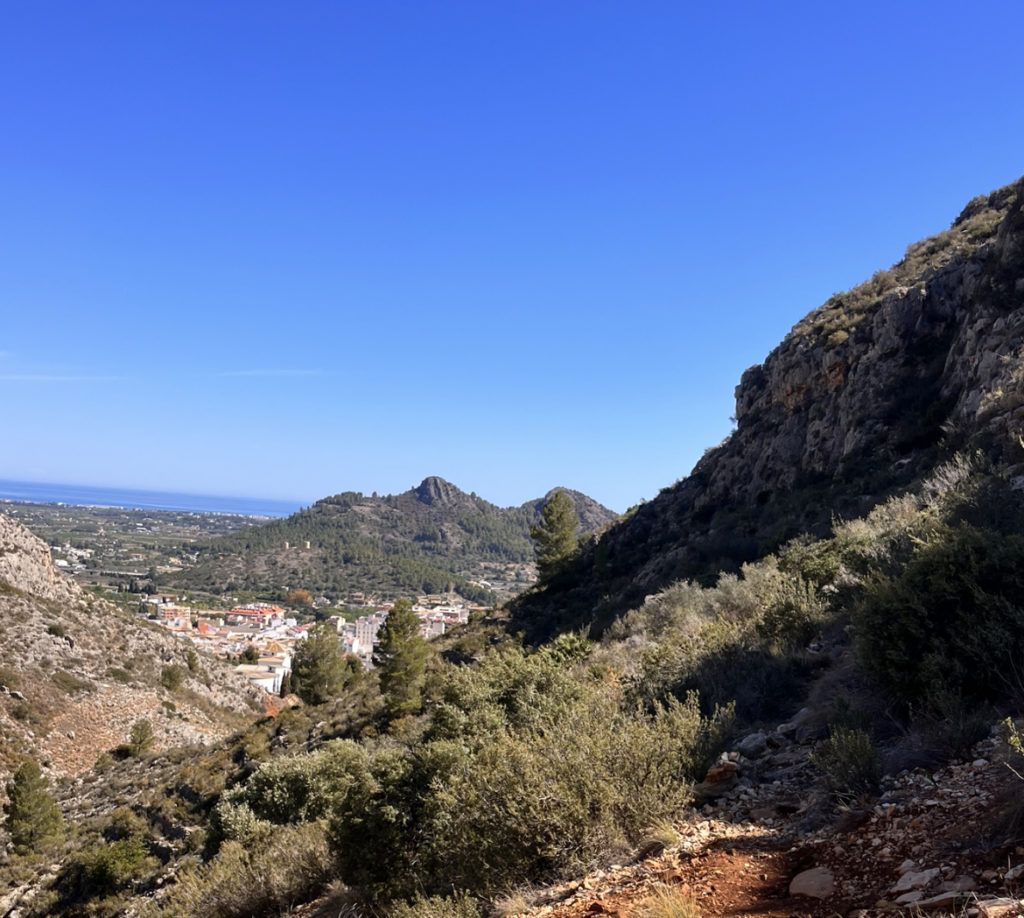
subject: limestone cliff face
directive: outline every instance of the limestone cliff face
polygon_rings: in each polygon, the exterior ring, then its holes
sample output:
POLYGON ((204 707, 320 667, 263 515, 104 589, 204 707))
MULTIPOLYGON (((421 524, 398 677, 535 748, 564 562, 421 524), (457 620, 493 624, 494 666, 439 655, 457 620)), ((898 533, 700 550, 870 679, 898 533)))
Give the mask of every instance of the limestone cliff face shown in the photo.
POLYGON ((833 516, 860 513, 896 489, 910 485, 950 450, 976 444, 1012 461, 1017 435, 1024 432, 1024 180, 971 202, 948 231, 911 247, 902 262, 846 294, 837 295, 801 321, 763 363, 745 371, 736 392, 736 430, 723 444, 707 452, 690 475, 613 526, 565 577, 539 596, 526 599, 515 612, 519 620, 536 634, 589 621, 601 625, 675 579, 705 576, 757 556, 802 532, 823 533, 833 516))

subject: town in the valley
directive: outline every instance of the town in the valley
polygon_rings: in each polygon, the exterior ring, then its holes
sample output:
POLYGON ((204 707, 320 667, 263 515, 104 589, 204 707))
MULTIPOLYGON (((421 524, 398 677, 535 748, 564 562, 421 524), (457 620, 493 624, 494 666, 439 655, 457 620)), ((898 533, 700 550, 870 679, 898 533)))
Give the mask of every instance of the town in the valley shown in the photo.
MULTIPOLYGON (((226 610, 200 610, 181 604, 172 596, 155 595, 143 601, 139 612, 173 633, 193 642, 197 648, 224 659, 239 659, 235 669, 253 684, 272 694, 280 694, 285 676, 290 673, 295 650, 317 623, 302 623, 284 607, 267 602, 252 602, 226 610)), ((366 612, 352 620, 335 614, 326 621, 336 629, 345 652, 359 659, 364 666, 371 667, 374 648, 393 602, 379 602, 365 608, 366 612)), ((454 626, 466 623, 473 612, 482 612, 484 608, 468 604, 454 593, 419 596, 412 608, 421 623, 421 635, 428 640, 441 636, 454 626)))

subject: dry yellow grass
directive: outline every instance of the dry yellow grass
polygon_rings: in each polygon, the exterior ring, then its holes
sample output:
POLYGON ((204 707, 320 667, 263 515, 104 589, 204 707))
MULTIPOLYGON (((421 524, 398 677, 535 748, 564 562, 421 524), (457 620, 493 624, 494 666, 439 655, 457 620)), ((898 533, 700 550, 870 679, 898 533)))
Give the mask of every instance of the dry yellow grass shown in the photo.
POLYGON ((700 910, 695 900, 688 890, 682 887, 659 884, 653 888, 651 892, 643 901, 638 912, 639 918, 700 918, 700 910))

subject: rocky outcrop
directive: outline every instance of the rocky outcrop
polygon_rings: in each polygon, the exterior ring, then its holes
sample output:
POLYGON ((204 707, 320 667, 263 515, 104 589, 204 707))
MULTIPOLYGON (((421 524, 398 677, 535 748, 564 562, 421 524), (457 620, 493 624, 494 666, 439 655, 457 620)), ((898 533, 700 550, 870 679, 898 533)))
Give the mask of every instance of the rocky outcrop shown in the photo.
POLYGON ((15 590, 50 601, 67 602, 78 598, 80 592, 78 586, 58 572, 53 564, 48 546, 22 526, 4 515, 0 515, 0 581, 15 590))
POLYGON ((626 516, 542 595, 527 598, 516 611, 516 624, 537 636, 590 622, 600 626, 674 580, 706 576, 754 558, 801 533, 824 534, 834 515, 859 515, 894 490, 907 486, 932 469, 944 451, 976 444, 1011 458, 1024 424, 1024 189, 1022 181, 970 203, 948 231, 911 247, 903 261, 846 294, 838 295, 800 322, 763 363, 744 372, 736 393, 736 429, 724 443, 708 451, 689 476, 626 516))

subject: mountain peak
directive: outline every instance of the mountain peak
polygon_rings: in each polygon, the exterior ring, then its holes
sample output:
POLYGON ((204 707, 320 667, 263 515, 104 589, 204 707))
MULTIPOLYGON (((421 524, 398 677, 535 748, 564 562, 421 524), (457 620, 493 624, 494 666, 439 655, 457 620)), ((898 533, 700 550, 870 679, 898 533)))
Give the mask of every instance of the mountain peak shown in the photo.
POLYGON ((415 490, 415 494, 420 501, 431 506, 438 505, 443 506, 453 504, 465 496, 461 490, 446 480, 437 476, 428 476, 415 490))

